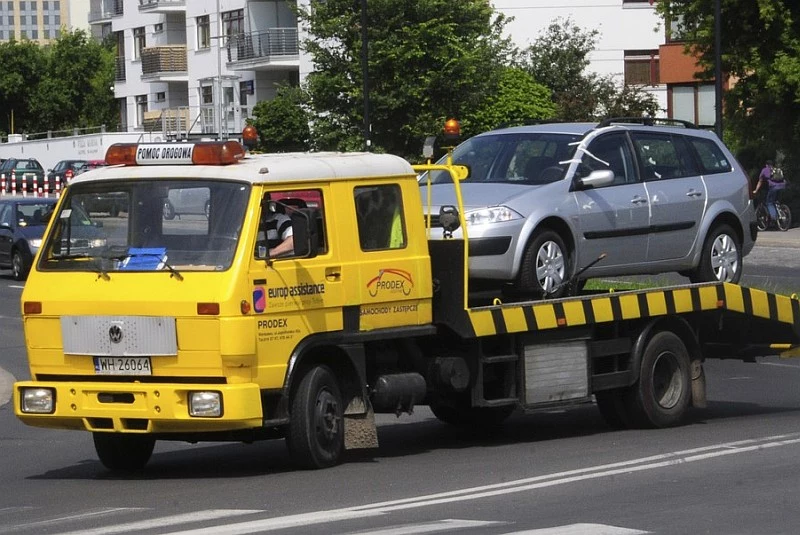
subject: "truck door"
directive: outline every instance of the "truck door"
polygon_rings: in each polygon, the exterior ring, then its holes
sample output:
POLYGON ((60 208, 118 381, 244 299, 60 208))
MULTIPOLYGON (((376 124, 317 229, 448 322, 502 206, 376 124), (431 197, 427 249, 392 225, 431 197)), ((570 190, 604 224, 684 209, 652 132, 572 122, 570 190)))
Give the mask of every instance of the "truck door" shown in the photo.
POLYGON ((250 255, 249 282, 252 288, 252 311, 256 317, 258 365, 258 382, 269 388, 282 386, 289 358, 298 344, 309 335, 342 330, 344 297, 341 275, 342 268, 337 249, 331 242, 330 212, 327 202, 327 186, 304 190, 303 199, 288 196, 285 191, 267 191, 262 199, 258 233, 250 255), (318 228, 320 241, 316 255, 309 258, 297 258, 292 251, 268 258, 268 251, 276 248, 278 242, 290 238, 284 223, 290 219, 291 211, 308 204, 305 198, 314 198, 319 210, 318 228))

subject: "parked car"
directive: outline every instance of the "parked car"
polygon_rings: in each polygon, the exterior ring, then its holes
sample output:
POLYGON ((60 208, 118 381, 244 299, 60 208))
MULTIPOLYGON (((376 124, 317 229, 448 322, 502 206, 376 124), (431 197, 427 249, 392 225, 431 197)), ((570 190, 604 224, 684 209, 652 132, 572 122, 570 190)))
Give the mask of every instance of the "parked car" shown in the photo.
MULTIPOLYGON (((591 277, 679 272, 695 282, 712 281, 738 282, 742 273, 742 258, 752 250, 757 233, 755 214, 746 172, 715 134, 686 124, 666 126, 652 120, 610 119, 599 124, 555 123, 501 129, 474 136, 453 149, 454 162, 468 166, 470 176, 461 183, 470 254, 469 274, 478 286, 501 287, 541 296, 559 296, 591 277)), ((449 175, 439 171, 431 173, 432 215, 437 216, 441 207, 457 205, 449 175)), ((421 176, 422 198, 426 200, 428 175, 421 176)))
POLYGON ((48 170, 47 177, 51 188, 55 189, 56 179, 62 184, 62 187, 68 183, 75 175, 80 174, 82 168, 87 164, 87 160, 60 160, 53 168, 48 170))
POLYGON ((76 174, 80 174, 84 172, 107 166, 108 164, 103 160, 87 160, 81 167, 76 174))
MULTIPOLYGON (((24 159, 16 158, 9 158, 0 164, 0 177, 5 176, 6 186, 6 192, 15 190, 19 192, 25 191, 32 192, 44 187, 44 170, 38 160, 31 158, 24 159), (15 185, 11 183, 15 181, 15 185)), ((50 191, 55 187, 51 185, 50 191)))
POLYGON ((210 190, 206 187, 187 187, 178 189, 170 189, 167 198, 164 203, 163 212, 164 219, 171 220, 182 215, 204 215, 208 218, 210 211, 210 190))

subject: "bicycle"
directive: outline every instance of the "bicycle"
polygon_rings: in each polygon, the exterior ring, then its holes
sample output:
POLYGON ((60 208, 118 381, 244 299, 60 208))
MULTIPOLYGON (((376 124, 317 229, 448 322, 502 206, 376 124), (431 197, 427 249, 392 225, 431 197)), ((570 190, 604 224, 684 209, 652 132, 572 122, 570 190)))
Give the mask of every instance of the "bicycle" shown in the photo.
POLYGON ((758 204, 756 209, 757 225, 759 231, 764 231, 768 229, 773 222, 779 231, 786 231, 791 227, 792 219, 791 211, 787 205, 778 200, 774 203, 777 214, 777 219, 773 221, 769 214, 766 202, 762 200, 758 204))

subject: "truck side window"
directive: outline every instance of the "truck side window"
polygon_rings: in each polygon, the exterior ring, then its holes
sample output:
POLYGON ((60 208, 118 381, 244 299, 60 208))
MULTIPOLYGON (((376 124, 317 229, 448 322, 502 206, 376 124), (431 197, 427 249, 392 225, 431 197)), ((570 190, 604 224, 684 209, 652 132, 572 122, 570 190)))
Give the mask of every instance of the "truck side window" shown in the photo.
POLYGON ((406 244, 406 234, 402 206, 402 197, 398 184, 358 187, 354 188, 355 207, 357 216, 359 239, 362 250, 367 251, 404 248, 406 244))

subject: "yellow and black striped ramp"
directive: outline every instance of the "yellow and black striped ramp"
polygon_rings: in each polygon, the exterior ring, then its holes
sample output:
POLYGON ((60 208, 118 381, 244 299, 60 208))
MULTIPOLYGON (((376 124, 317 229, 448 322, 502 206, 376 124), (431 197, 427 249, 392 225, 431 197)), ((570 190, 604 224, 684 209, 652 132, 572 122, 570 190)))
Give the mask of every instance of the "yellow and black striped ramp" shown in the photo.
POLYGON ((467 315, 470 326, 464 330, 478 337, 500 334, 550 330, 627 320, 631 320, 705 311, 726 310, 782 324, 796 335, 800 334, 800 301, 794 298, 728 283, 714 283, 634 291, 614 292, 549 301, 540 301, 497 305, 467 309, 467 315))

